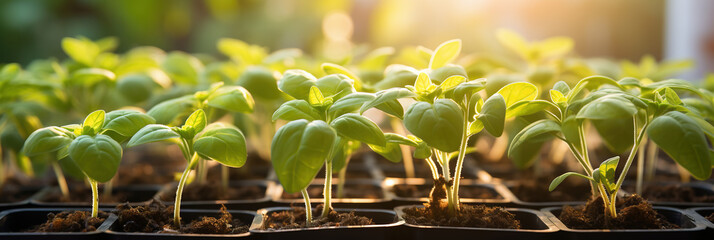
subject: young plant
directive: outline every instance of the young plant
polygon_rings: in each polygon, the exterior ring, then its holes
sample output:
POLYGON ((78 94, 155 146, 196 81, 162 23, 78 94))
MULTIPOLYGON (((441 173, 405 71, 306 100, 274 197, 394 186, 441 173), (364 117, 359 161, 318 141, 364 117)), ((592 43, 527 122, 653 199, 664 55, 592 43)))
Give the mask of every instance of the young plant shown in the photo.
MULTIPOLYGON (((158 104, 149 110, 147 114, 155 118, 157 123, 172 126, 178 125, 186 116, 200 109, 205 111, 204 114, 208 122, 212 122, 222 117, 228 112, 236 112, 245 113, 252 112, 255 104, 251 94, 245 88, 238 86, 224 86, 222 82, 214 84, 207 90, 164 101, 158 104)), ((198 159, 197 178, 199 185, 206 181, 207 168, 204 161, 198 159)), ((228 186, 228 171, 222 171, 222 190, 227 190, 228 186)))
POLYGON ((205 113, 201 108, 192 113, 181 127, 172 127, 160 124, 151 124, 147 125, 137 132, 128 142, 127 147, 131 147, 152 142, 167 141, 177 144, 180 148, 184 157, 187 161, 187 165, 180 178, 177 188, 174 206, 174 225, 180 228, 180 215, 181 199, 184 187, 188 180, 191 171, 202 159, 209 159, 214 160, 226 166, 238 168, 245 164, 247 157, 245 139, 240 130, 232 126, 220 123, 213 123, 207 126, 207 118, 205 113))
POLYGON ((92 189, 92 217, 97 217, 98 211, 98 182, 106 182, 111 180, 116 173, 122 156, 122 148, 120 143, 130 137, 137 131, 146 125, 154 122, 154 119, 147 115, 136 111, 126 110, 113 111, 107 114, 102 110, 97 110, 88 115, 81 125, 74 124, 60 127, 54 126, 42 128, 32 133, 25 142, 24 151, 28 156, 32 156, 44 153, 56 153, 59 161, 72 161, 84 174, 92 189))
MULTIPOLYGON (((517 104, 516 108, 527 109, 526 113, 545 111, 550 118, 536 121, 519 132, 514 138, 509 149, 509 155, 515 150, 527 143, 548 135, 552 135, 564 141, 582 168, 584 173, 568 172, 554 179, 549 188, 552 192, 568 176, 577 176, 590 180, 593 194, 602 197, 606 216, 613 218, 617 217, 616 198, 637 152, 646 135, 656 143, 678 163, 699 179, 707 179, 711 173, 710 151, 703 131, 704 121, 699 116, 685 113, 689 110, 684 106, 672 88, 681 84, 663 84, 644 87, 650 93, 639 97, 628 92, 625 86, 633 86, 639 84, 637 80, 627 78, 617 82, 609 78, 600 76, 593 76, 580 80, 572 90, 567 84, 560 82, 549 92, 551 97, 550 101, 539 100, 525 101, 517 104), (585 125, 586 121, 617 121, 621 119, 629 119, 632 123, 631 136, 627 138, 632 140, 632 146, 619 177, 615 180, 619 156, 605 160, 597 168, 593 168, 587 149, 585 125)), ((601 132, 601 135, 620 134, 616 132, 601 132)))
POLYGON ((289 122, 278 130, 273 139, 271 146, 272 163, 279 180, 286 192, 296 192, 300 191, 305 201, 306 215, 308 226, 312 221, 312 212, 307 187, 316 176, 322 166, 325 166, 325 178, 323 194, 324 198, 324 207, 321 217, 326 217, 331 210, 332 188, 332 173, 336 165, 343 165, 351 144, 362 142, 372 145, 384 147, 388 144, 385 135, 374 122, 367 118, 355 113, 363 103, 374 98, 373 94, 361 93, 355 91, 353 79, 341 74, 333 74, 317 79, 312 75, 302 70, 287 70, 278 84, 280 90, 296 99, 284 103, 273 115, 273 120, 281 119, 289 122))

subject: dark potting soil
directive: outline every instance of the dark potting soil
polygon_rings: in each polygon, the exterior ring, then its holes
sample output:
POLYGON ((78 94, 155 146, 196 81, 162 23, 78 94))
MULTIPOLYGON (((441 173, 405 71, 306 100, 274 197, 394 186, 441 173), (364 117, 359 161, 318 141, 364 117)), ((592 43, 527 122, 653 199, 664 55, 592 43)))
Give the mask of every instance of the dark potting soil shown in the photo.
POLYGON ((328 215, 325 219, 320 217, 324 205, 319 205, 313 209, 313 220, 310 224, 306 224, 305 208, 299 207, 294 207, 289 211, 274 212, 264 216, 264 221, 262 229, 271 229, 275 230, 284 229, 290 229, 312 227, 345 226, 350 226, 369 225, 374 224, 371 218, 355 215, 355 212, 343 213, 339 213, 333 210, 328 215))
POLYGON ((150 163, 139 162, 132 165, 122 166, 119 169, 117 175, 117 184, 120 186, 132 185, 149 184, 165 184, 174 181, 174 172, 168 171, 162 171, 158 170, 150 163))
MULTIPOLYGON (((412 198, 421 198, 428 197, 432 187, 427 185, 416 185, 401 184, 393 186, 393 190, 395 194, 399 197, 412 198)), ((492 190, 488 188, 479 186, 460 186, 459 191, 459 197, 463 198, 480 199, 502 199, 503 197, 499 195, 492 190)))
POLYGON ((44 223, 28 229, 27 232, 91 232, 96 230, 104 221, 109 215, 108 213, 101 211, 98 212, 98 217, 91 217, 91 212, 85 211, 65 211, 58 213, 49 213, 47 216, 47 221, 44 223))
MULTIPOLYGON (((651 201, 670 202, 685 202, 708 203, 714 203, 714 194, 709 193, 702 191, 698 191, 694 188, 690 186, 675 184, 668 185, 645 185, 642 194, 643 197, 651 201)), ((625 189, 630 192, 635 192, 635 185, 625 187, 625 189)))
MULTIPOLYGON (((226 192, 223 192, 220 182, 214 181, 210 181, 203 184, 192 183, 184 187, 184 191, 182 197, 182 201, 201 201, 224 200, 253 200, 265 197, 266 188, 262 186, 251 185, 233 186, 229 186, 226 192)), ((172 190, 167 192, 161 196, 161 200, 168 201, 174 201, 175 197, 176 188, 172 188, 172 190)))
POLYGON ((572 201, 585 201, 589 199, 591 195, 589 182, 585 181, 580 181, 580 179, 570 178, 564 181, 552 192, 548 190, 551 182, 553 178, 545 177, 540 177, 536 179, 523 179, 515 181, 513 186, 509 187, 519 200, 526 202, 549 202, 572 201))
MULTIPOLYGON (((92 193, 90 188, 83 185, 76 184, 69 187, 69 196, 65 197, 61 192, 59 188, 54 188, 41 197, 38 201, 43 202, 90 202, 92 198, 92 193)), ((99 189, 99 203, 116 203, 125 202, 129 200, 134 198, 131 194, 131 192, 115 191, 109 196, 103 195, 103 189, 99 189)))
POLYGON ((186 233, 209 234, 237 234, 247 232, 249 227, 236 218, 234 219, 224 206, 221 207, 219 218, 211 217, 202 217, 187 224, 183 224, 178 230, 173 224, 173 206, 168 206, 159 201, 154 200, 147 205, 132 207, 127 204, 122 204, 117 206, 115 212, 118 216, 117 223, 121 226, 121 230, 125 232, 167 233, 186 233))
POLYGON ((0 203, 11 203, 16 202, 23 201, 31 197, 36 191, 24 191, 24 186, 16 182, 11 182, 9 181, 5 183, 0 187, 0 203))
POLYGON ((674 229, 680 227, 669 222, 665 218, 652 208, 651 204, 641 197, 637 195, 632 195, 626 197, 617 199, 617 208, 618 214, 616 218, 606 218, 604 213, 605 209, 601 197, 590 199, 585 206, 564 206, 559 218, 567 227, 575 229, 674 229))
MULTIPOLYGON (((379 199, 384 197, 382 189, 377 186, 373 185, 365 184, 346 184, 344 187, 344 198, 352 198, 375 199, 379 199)), ((312 185, 307 188, 310 198, 319 198, 323 196, 323 190, 324 190, 322 185, 312 185)), ((302 199, 301 193, 291 193, 283 192, 280 198, 287 199, 302 199)), ((333 185, 332 188, 333 195, 332 196, 333 198, 337 198, 337 185, 333 185)))
POLYGON ((461 204, 459 209, 455 213, 449 212, 448 205, 445 200, 446 192, 445 187, 453 183, 451 182, 446 183, 442 177, 434 183, 434 188, 430 194, 430 199, 428 203, 424 203, 424 208, 418 208, 414 207, 404 209, 404 218, 407 223, 418 225, 439 226, 467 227, 486 228, 520 229, 520 221, 516 220, 513 214, 500 207, 488 207, 484 205, 471 205, 461 204))

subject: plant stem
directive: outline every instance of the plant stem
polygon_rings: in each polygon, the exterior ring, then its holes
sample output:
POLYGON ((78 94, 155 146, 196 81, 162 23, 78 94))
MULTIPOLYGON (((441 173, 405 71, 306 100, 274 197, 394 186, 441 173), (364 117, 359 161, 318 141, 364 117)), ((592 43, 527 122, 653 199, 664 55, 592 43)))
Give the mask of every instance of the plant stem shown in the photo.
POLYGON ((619 191, 629 170, 640 145, 645 134, 645 132, 650 122, 646 119, 644 124, 638 134, 637 129, 637 115, 633 119, 633 123, 635 127, 634 131, 635 137, 635 141, 626 161, 625 165, 618 179, 615 187, 613 192, 611 196, 611 205, 612 217, 616 217, 617 213, 615 207, 616 200, 618 191, 619 191))
POLYGON ((307 191, 307 188, 305 188, 301 190, 301 194, 303 197, 305 205, 306 217, 306 226, 309 226, 312 221, 312 212, 310 200, 309 195, 307 191))
POLYGON ((99 198, 98 193, 98 182, 90 178, 87 178, 90 184, 92 192, 92 210, 91 217, 98 217, 99 198))
POLYGON ((181 199, 183 190, 189 175, 192 168, 196 166, 197 162, 201 160, 200 159, 197 153, 194 153, 188 165, 182 174, 178 184, 175 198, 174 209, 174 225, 180 229, 180 219, 181 221, 180 214, 181 199))
POLYGON ((221 163, 221 179, 222 193, 226 195, 229 187, 229 169, 226 165, 222 165, 221 163))
POLYGON ((337 198, 343 198, 344 196, 344 187, 346 179, 346 173, 347 167, 351 158, 351 154, 348 153, 347 157, 345 160, 345 166, 339 171, 338 176, 338 180, 336 194, 337 198))
POLYGON ((459 150, 457 161, 455 168, 453 189, 453 194, 452 198, 455 204, 455 210, 459 211, 460 204, 458 195, 461 175, 463 167, 463 164, 466 152, 467 145, 469 137, 467 131, 469 123, 468 122, 468 111, 464 111, 463 117, 464 121, 463 128, 459 150))
POLYGON ((425 159, 425 160, 431 171, 433 179, 436 180, 438 179, 438 170, 431 156, 425 159))
POLYGON ((113 191, 113 184, 115 180, 115 178, 112 179, 106 183, 105 183, 103 191, 103 196, 108 198, 109 197, 110 197, 113 191))
POLYGON ((647 154, 646 161, 647 161, 645 173, 645 181, 652 181, 654 178, 655 171, 658 158, 658 148, 655 143, 651 140, 649 140, 647 146, 647 154))
POLYGON ((198 184, 201 185, 202 185, 206 182, 207 176, 207 167, 206 160, 198 160, 197 173, 196 179, 198 184))
POLYGON ((331 157, 326 160, 325 171, 325 180, 323 193, 324 199, 324 203, 323 210, 321 216, 323 218, 327 217, 330 212, 332 208, 331 204, 332 174, 332 161, 331 157))
MULTIPOLYGON (((415 174, 414 165, 412 155, 409 146, 405 145, 400 145, 400 150, 401 148, 403 162, 405 170, 405 174, 407 178, 414 178, 415 174)), ((392 128, 394 132, 401 135, 406 136, 406 132, 403 127, 401 122, 396 118, 390 117, 390 123, 392 128)))
MULTIPOLYGON (((637 157, 638 157, 637 164, 636 188, 636 194, 641 195, 642 193, 644 178, 644 170, 645 152, 645 148, 641 146, 638 150, 637 157)), ((642 143, 645 144, 647 143, 642 143)), ((627 173, 622 173, 625 174, 627 173)))
MULTIPOLYGON (((67 184, 66 179, 61 168, 57 162, 53 160, 52 167, 54 172, 57 179, 58 185, 62 194, 62 196, 66 198, 67 199, 69 199, 69 192, 67 184)), ((2 186, 1 183, 0 186, 2 186)))

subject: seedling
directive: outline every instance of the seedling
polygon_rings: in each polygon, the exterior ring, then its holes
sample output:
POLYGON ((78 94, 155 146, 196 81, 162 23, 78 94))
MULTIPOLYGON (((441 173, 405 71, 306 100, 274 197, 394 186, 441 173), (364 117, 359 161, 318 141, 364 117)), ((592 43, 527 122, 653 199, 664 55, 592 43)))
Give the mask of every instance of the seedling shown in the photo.
POLYGON ((106 182, 111 180, 116 173, 122 156, 121 142, 131 137, 134 133, 147 124, 153 123, 154 119, 147 115, 136 111, 126 110, 117 110, 107 114, 102 110, 97 110, 88 115, 81 125, 74 124, 60 127, 54 126, 42 128, 32 133, 25 142, 24 151, 28 156, 32 156, 44 153, 51 153, 56 152, 59 161, 72 161, 84 174, 92 189, 92 217, 97 217, 98 211, 98 182, 106 182))
POLYGON ((180 215, 181 199, 184 187, 188 180, 191 170, 197 165, 201 158, 214 160, 226 166, 238 168, 245 164, 247 157, 245 139, 240 130, 232 126, 220 123, 213 123, 207 126, 207 120, 205 112, 200 108, 192 113, 181 127, 172 127, 160 124, 151 124, 147 125, 137 132, 128 142, 127 147, 131 147, 147 143, 163 141, 171 142, 177 144, 180 148, 185 159, 188 163, 179 180, 177 188, 174 206, 174 225, 180 228, 180 215))
POLYGON ((271 152, 273 166, 285 191, 291 193, 300 191, 305 201, 306 215, 308 226, 312 221, 312 212, 307 187, 316 176, 321 167, 325 167, 325 178, 323 194, 324 198, 324 207, 321 217, 326 217, 331 210, 332 182, 332 173, 336 166, 343 166, 349 152, 350 144, 361 142, 380 147, 386 147, 388 140, 376 124, 367 118, 355 113, 364 102, 374 99, 372 94, 355 92, 354 80, 342 74, 333 74, 317 79, 312 75, 302 70, 287 70, 278 84, 280 90, 296 99, 284 103, 273 115, 273 120, 281 119, 289 122, 278 130, 272 141, 271 152))
MULTIPOLYGON (((711 129, 711 125, 695 114, 684 114, 688 111, 672 88, 685 88, 696 93, 696 89, 688 88, 680 82, 668 82, 643 86, 635 79, 627 78, 617 82, 609 78, 600 76, 593 76, 580 80, 572 90, 567 84, 560 82, 549 92, 551 97, 550 101, 538 100, 526 101, 516 104, 515 108, 527 109, 531 112, 545 111, 550 118, 536 121, 525 128, 515 136, 509 149, 509 155, 524 144, 550 134, 566 142, 575 158, 583 169, 584 174, 573 172, 566 173, 554 179, 549 188, 552 192, 567 176, 577 176, 591 181, 593 194, 602 197, 606 216, 617 217, 616 202, 617 195, 638 150, 646 135, 696 178, 707 179, 711 173, 710 151, 703 129, 711 129), (632 146, 619 176, 616 180, 616 171, 620 158, 614 157, 603 161, 598 168, 593 169, 587 149, 585 121, 616 121, 621 119, 631 119, 633 127, 631 134, 632 146), (626 91, 626 86, 639 86, 644 90, 641 98, 626 91), (587 96, 585 90, 591 91, 587 96)), ((616 133, 601 132, 601 134, 620 134, 616 133)))
MULTIPOLYGON (((221 117, 227 112, 238 112, 243 113, 252 112, 255 104, 251 95, 245 88, 238 86, 223 86, 223 82, 219 82, 212 85, 209 90, 198 92, 162 102, 150 109, 147 114, 155 118, 159 124, 163 124, 169 126, 175 126, 188 115, 200 109, 205 110, 204 114, 208 122, 212 122, 221 117)), ((201 184, 205 182, 207 170, 205 165, 205 161, 197 160, 198 183, 201 184)), ((227 190, 228 186, 228 171, 222 171, 222 190, 227 190)), ((191 159, 189 154, 186 159, 191 159)))

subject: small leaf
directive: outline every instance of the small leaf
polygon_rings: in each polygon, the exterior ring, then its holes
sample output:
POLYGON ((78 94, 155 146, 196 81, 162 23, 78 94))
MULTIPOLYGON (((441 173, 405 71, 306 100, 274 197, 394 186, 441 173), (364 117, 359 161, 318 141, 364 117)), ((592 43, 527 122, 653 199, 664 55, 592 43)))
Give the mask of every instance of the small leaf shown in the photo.
POLYGON ((476 120, 470 123, 469 126, 468 136, 471 136, 480 132, 484 129, 484 125, 483 122, 477 119, 476 120))
POLYGON ((238 168, 245 164, 247 157, 246 143, 244 135, 235 127, 214 126, 217 124, 212 124, 207 127, 208 130, 201 135, 194 143, 194 150, 202 157, 208 159, 212 159, 219 162, 224 165, 231 167, 238 168))
POLYGON ((122 149, 119 143, 107 136, 103 135, 90 136, 86 135, 82 135, 73 141, 69 147, 69 156, 88 177, 99 182, 106 182, 112 179, 118 169, 122 156, 122 149))
POLYGON ((488 98, 485 102, 480 113, 479 112, 478 118, 483 124, 485 129, 493 136, 497 137, 502 135, 505 123, 506 109, 506 102, 502 96, 497 93, 488 98))
POLYGON ((345 68, 339 65, 331 63, 323 63, 321 67, 322 67, 323 72, 327 74, 342 74, 348 77, 353 80, 354 80, 354 86, 356 90, 360 91, 362 86, 361 81, 361 79, 356 75, 352 72, 345 68))
POLYGON ((303 100, 292 100, 282 104, 272 115, 272 121, 275 121, 279 119, 290 121, 301 119, 305 119, 309 121, 317 120, 322 119, 320 112, 311 106, 307 101, 303 100))
POLYGON ((311 74, 305 71, 301 70, 289 70, 284 73, 282 77, 278 82, 278 88, 283 92, 297 99, 308 100, 308 97, 311 87, 316 85, 317 79, 311 74))
POLYGON ((318 87, 314 86, 313 85, 310 89, 308 99, 308 101, 311 105, 316 106, 322 105, 325 101, 324 97, 318 87))
POLYGON ((255 104, 252 96, 245 88, 237 86, 225 86, 219 88, 208 97, 207 101, 207 105, 217 108, 233 112, 249 113, 253 111, 253 108, 255 104))
POLYGON ((174 123, 181 125, 176 121, 191 114, 196 107, 198 103, 196 99, 193 95, 185 96, 161 102, 150 109, 147 114, 155 119, 157 124, 164 124, 168 125, 174 123))
POLYGON ((563 103, 567 100, 561 92, 552 89, 552 90, 549 91, 550 95, 551 101, 557 104, 559 103, 563 103))
POLYGON ((497 93, 501 95, 505 99, 506 107, 510 107, 515 104, 522 101, 528 101, 535 100, 538 95, 538 90, 536 86, 530 83, 524 82, 515 82, 507 85, 500 89, 497 93))
POLYGON ((90 135, 92 134, 96 134, 100 132, 104 125, 105 117, 105 112, 102 110, 98 110, 89 114, 85 119, 83 123, 83 128, 90 127, 93 131, 93 133, 89 133, 90 135))
POLYGON ((149 124, 141 129, 131 138, 127 144, 127 147, 132 147, 151 142, 155 142, 169 139, 178 138, 180 137, 180 135, 167 126, 158 124, 149 124))
POLYGON ((465 77, 463 76, 455 75, 457 76, 452 76, 443 81, 439 86, 442 90, 442 92, 445 92, 450 90, 453 89, 464 81, 465 77))
POLYGON ((184 127, 186 126, 190 126, 193 128, 194 134, 201 132, 206 126, 207 125, 207 121, 205 113, 202 109, 200 109, 195 111, 189 116, 185 122, 184 127))
POLYGON ((104 129, 111 130, 117 133, 127 137, 131 136, 145 126, 149 124, 154 124, 155 120, 150 116, 135 110, 116 110, 110 112, 106 114, 106 121, 104 129))
POLYGON ((376 97, 372 100, 368 102, 361 106, 360 111, 360 115, 369 109, 385 103, 390 101, 399 99, 404 98, 413 98, 417 96, 416 94, 404 88, 391 88, 389 89, 383 90, 376 93, 376 97))
POLYGON ((604 85, 611 85, 623 89, 617 82, 610 78, 602 76, 593 76, 587 77, 579 81, 576 85, 566 96, 567 102, 570 103, 583 91, 581 90, 587 89, 591 91, 597 90, 599 88, 604 85))
POLYGON ((597 119, 601 120, 606 119, 614 119, 631 117, 637 113, 637 108, 630 100, 618 95, 609 95, 597 99, 585 105, 577 114, 577 119, 597 119))
POLYGON ((51 126, 39 129, 32 133, 27 139, 24 144, 23 149, 24 154, 30 157, 45 153, 57 151, 68 146, 72 142, 74 135, 72 132, 60 127, 51 126))
POLYGON ((682 102, 679 97, 675 91, 668 87, 664 89, 665 93, 664 95, 668 103, 674 105, 681 105, 682 103, 682 102))
POLYGON ((368 145, 372 150, 391 162, 397 163, 402 161, 402 154, 400 145, 396 143, 390 142, 388 142, 383 146, 368 144, 368 145))
POLYGON ((593 181, 595 180, 592 178, 579 173, 572 172, 568 172, 566 173, 561 175, 555 178, 551 183, 549 187, 549 191, 552 191, 568 177, 571 176, 576 176, 581 177, 588 180, 593 181))
POLYGON ((420 72, 417 78, 414 86, 417 92, 427 92, 432 83, 427 73, 423 72, 420 72))
POLYGON ((364 104, 374 100, 376 95, 369 93, 356 92, 347 95, 341 98, 333 103, 328 110, 328 115, 333 119, 341 115, 359 110, 364 104))
POLYGON ((525 116, 541 112, 546 111, 550 108, 553 109, 553 108, 557 109, 557 106, 552 105, 552 103, 542 100, 534 100, 532 101, 522 101, 515 104, 508 108, 506 114, 506 119, 509 119, 513 117, 525 116))
POLYGON ((555 83, 553 87, 553 90, 559 91, 562 95, 567 95, 570 91, 571 90, 567 83, 566 83, 563 81, 559 81, 555 83))
POLYGON ((381 146, 385 146, 386 140, 384 135, 376 123, 365 117, 354 113, 348 113, 333 120, 329 125, 342 137, 355 140, 369 144, 381 146))
POLYGON ((101 52, 99 47, 95 43, 90 40, 86 39, 78 39, 66 37, 62 39, 62 48, 66 54, 76 61, 85 65, 90 66, 93 64, 94 60, 99 54, 101 52))
POLYGON ((458 56, 461 50, 462 43, 460 39, 454 39, 443 43, 437 47, 431 57, 429 64, 429 69, 436 69, 440 68, 444 66, 450 62, 458 56))

